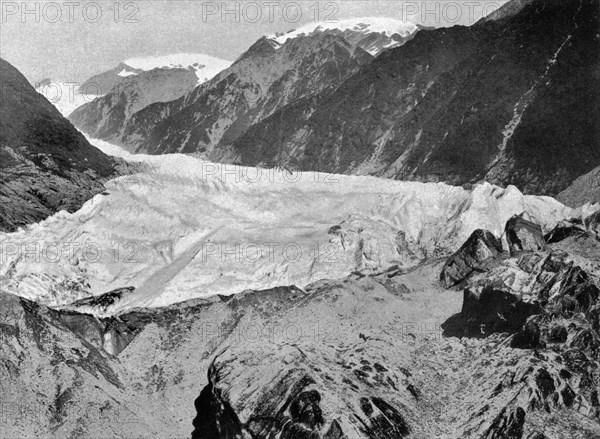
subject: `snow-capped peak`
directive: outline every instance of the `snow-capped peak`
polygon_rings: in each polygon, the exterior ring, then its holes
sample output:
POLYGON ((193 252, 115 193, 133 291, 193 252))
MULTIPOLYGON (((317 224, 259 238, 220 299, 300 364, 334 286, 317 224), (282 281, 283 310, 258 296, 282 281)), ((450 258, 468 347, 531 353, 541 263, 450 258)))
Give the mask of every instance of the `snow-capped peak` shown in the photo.
POLYGON ((379 33, 391 37, 396 34, 405 38, 416 32, 419 28, 413 23, 407 22, 391 18, 383 17, 360 17, 343 20, 323 22, 310 23, 283 35, 273 36, 272 38, 280 44, 284 44, 287 40, 301 36, 305 36, 317 32, 333 31, 337 30, 343 32, 348 30, 364 34, 375 33, 379 33))
POLYGON ((135 74, 138 70, 147 71, 159 68, 185 68, 183 69, 193 68, 198 78, 200 83, 209 80, 231 65, 231 61, 224 60, 204 54, 182 53, 159 56, 143 57, 128 59, 122 63, 129 67, 134 71, 124 70, 118 75, 123 76, 129 76, 135 74))

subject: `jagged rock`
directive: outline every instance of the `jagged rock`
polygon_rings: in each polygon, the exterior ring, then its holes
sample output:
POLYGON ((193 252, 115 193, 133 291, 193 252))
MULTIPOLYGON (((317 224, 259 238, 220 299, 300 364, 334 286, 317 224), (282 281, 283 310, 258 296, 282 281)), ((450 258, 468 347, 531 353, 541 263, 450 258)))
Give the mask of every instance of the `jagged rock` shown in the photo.
POLYGON ((442 270, 440 277, 442 283, 446 288, 450 288, 462 282, 466 279, 475 271, 485 271, 492 261, 497 260, 502 251, 502 246, 501 241, 494 236, 491 232, 485 230, 477 229, 469 238, 461 247, 461 248, 448 259, 442 270))
POLYGON ((575 336, 570 343, 571 347, 579 349, 584 352, 589 352, 592 356, 596 356, 600 349, 600 338, 597 332, 592 329, 585 329, 575 336))
POLYGON ((555 228, 544 236, 546 243, 550 244, 554 243, 559 242, 569 237, 575 236, 579 236, 586 233, 586 229, 582 221, 578 219, 573 219, 569 220, 564 220, 558 223, 555 228))
POLYGON ((545 242, 541 226, 524 218, 523 214, 513 216, 507 223, 505 229, 506 237, 511 254, 526 251, 542 251, 546 249, 546 242, 545 242))
MULTIPOLYGON (((44 437, 44 433, 58 427, 56 437, 103 437, 101 432, 114 431, 125 437, 189 436, 190 422, 195 416, 195 437, 214 439, 262 439, 271 437, 341 439, 398 439, 404 437, 434 437, 440 431, 456 431, 456 438, 480 439, 490 424, 489 437, 499 437, 518 428, 518 414, 507 409, 505 417, 496 418, 495 404, 517 395, 526 401, 529 390, 536 397, 525 415, 541 423, 542 394, 547 394, 547 407, 565 422, 555 429, 568 438, 569 426, 577 420, 574 410, 560 411, 569 404, 591 417, 598 404, 594 385, 597 374, 592 358, 578 349, 559 344, 551 347, 561 353, 560 363, 540 347, 538 355, 487 339, 462 344, 452 339, 443 339, 434 331, 421 341, 424 330, 420 325, 398 325, 398 317, 449 313, 449 309, 459 304, 448 294, 442 294, 437 277, 441 266, 424 264, 413 272, 389 277, 385 275, 320 283, 305 290, 284 288, 179 304, 156 310, 138 310, 101 320, 69 310, 53 310, 10 295, 0 294, 1 333, 0 357, 3 361, 0 372, 4 400, 32 400, 53 408, 35 426, 9 413, 6 434, 17 437, 16 431, 26 431, 28 437, 44 437), (334 334, 308 326, 309 339, 296 336, 289 322, 304 322, 311 318, 333 325, 334 334), (413 289, 410 302, 390 292, 383 280, 413 289), (432 429, 439 421, 438 404, 443 401, 454 420, 432 429), (462 383, 457 389, 439 370, 453 367, 462 383), (106 341, 107 330, 123 341, 114 351, 106 341), (490 395, 486 382, 502 381, 498 394, 490 395), (465 399, 488 405, 488 409, 463 405, 465 399), (108 416, 99 420, 88 413, 101 408, 108 416), (437 310, 420 297, 441 301, 437 310), (128 412, 132 399, 144 406, 128 412), (209 384, 197 371, 209 369, 209 384), (37 378, 42 364, 48 375, 37 378), (540 365, 527 372, 532 363, 540 365), (165 404, 178 410, 165 410, 165 404), (437 403, 429 410, 429 402, 437 403)), ((556 274, 565 275, 565 264, 555 260, 556 274)), ((483 315, 498 313, 492 301, 485 302, 492 305, 483 315)), ((555 321, 535 321, 544 330, 555 321)), ((585 330, 586 319, 578 316, 578 325, 585 330)), ((513 271, 517 265, 514 260, 506 263, 513 271)), ((537 268, 527 275, 538 278, 537 268)), ((589 434, 600 433, 593 425, 589 434)), ((500 322, 508 313, 494 317, 500 322)))
POLYGON ((520 407, 516 407, 512 408, 504 408, 486 432, 480 439, 522 439, 523 431, 523 426, 525 422, 526 412, 520 407))

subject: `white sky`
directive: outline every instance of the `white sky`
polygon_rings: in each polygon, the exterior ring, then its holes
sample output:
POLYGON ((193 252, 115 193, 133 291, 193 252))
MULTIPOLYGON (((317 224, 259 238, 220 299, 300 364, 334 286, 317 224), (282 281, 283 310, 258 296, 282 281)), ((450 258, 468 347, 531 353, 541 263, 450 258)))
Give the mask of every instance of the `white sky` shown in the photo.
POLYGON ((410 0, 297 0, 213 1, 191 0, 155 0, 119 1, 115 0, 79 1, 20 1, 0 0, 0 56, 13 64, 32 82, 48 77, 57 80, 81 82, 93 74, 110 69, 126 58, 184 52, 199 52, 225 59, 234 60, 262 35, 288 31, 312 21, 335 20, 366 16, 384 16, 437 27, 472 24, 508 0, 458 1, 410 0))

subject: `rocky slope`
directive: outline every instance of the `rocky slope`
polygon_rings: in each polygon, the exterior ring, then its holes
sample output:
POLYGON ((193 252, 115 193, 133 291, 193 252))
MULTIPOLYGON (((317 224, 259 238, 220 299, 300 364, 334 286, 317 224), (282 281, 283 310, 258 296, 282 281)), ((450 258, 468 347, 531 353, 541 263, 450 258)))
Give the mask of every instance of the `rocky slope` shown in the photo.
POLYGON ((494 20, 484 20, 468 28, 458 26, 421 32, 401 47, 385 52, 316 105, 302 101, 280 110, 265 120, 253 126, 235 141, 223 159, 251 165, 276 166, 282 162, 296 169, 377 175, 395 178, 447 182, 459 184, 485 180, 502 185, 513 184, 528 193, 558 194, 574 180, 600 164, 598 120, 600 112, 597 54, 600 50, 598 34, 599 4, 593 0, 537 0, 518 3, 519 8, 507 9, 494 20))
POLYGON ((439 282, 439 277, 451 278, 444 260, 427 262, 406 273, 398 271, 319 281, 304 288, 286 287, 186 302, 159 309, 140 309, 101 318, 76 311, 81 302, 64 309, 54 309, 1 292, 2 333, 0 378, 3 394, 3 432, 10 437, 104 437, 108 435, 131 437, 185 437, 216 439, 247 438, 444 438, 529 439, 596 438, 600 433, 598 390, 598 275, 600 267, 597 236, 585 227, 596 221, 565 221, 544 238, 518 216, 507 223, 507 245, 544 240, 544 249, 507 252, 508 245, 498 249, 499 236, 483 231, 477 233, 451 258, 479 263, 479 267, 448 291, 439 282))
POLYGON ((91 78, 78 89, 85 90, 96 90, 102 96, 79 107, 69 115, 69 119, 82 131, 93 137, 109 140, 117 140, 121 138, 125 126, 132 115, 138 111, 154 103, 162 103, 176 100, 193 90, 197 85, 209 80, 218 73, 229 66, 230 62, 203 55, 182 54, 156 58, 144 58, 128 60, 120 64, 114 69, 91 78))
POLYGON ((37 92, 17 70, 6 61, 0 59, 0 81, 2 85, 0 107, 0 230, 12 231, 21 226, 42 220, 60 210, 75 211, 94 195, 103 191, 103 182, 117 175, 118 160, 109 157, 91 145, 58 111, 50 102, 37 92))

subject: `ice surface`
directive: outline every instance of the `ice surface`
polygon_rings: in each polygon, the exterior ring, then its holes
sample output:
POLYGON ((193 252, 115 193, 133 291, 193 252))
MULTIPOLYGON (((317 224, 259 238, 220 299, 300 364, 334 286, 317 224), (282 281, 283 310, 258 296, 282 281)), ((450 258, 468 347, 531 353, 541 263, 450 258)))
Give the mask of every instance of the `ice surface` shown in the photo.
POLYGON ((471 191, 441 183, 404 182, 364 176, 346 176, 307 172, 301 173, 215 164, 181 154, 154 156, 129 154, 117 146, 91 139, 104 152, 141 164, 142 172, 108 181, 105 195, 97 195, 74 214, 60 212, 44 221, 13 233, 0 233, 0 274, 3 290, 51 304, 65 304, 84 297, 101 294, 120 287, 135 286, 136 290, 125 298, 113 311, 141 306, 158 307, 192 298, 234 294, 246 290, 293 284, 301 287, 318 279, 343 277, 356 270, 375 270, 414 265, 416 259, 407 257, 408 247, 419 257, 456 250, 475 228, 485 228, 500 236, 509 217, 525 211, 548 229, 561 219, 583 214, 547 197, 524 196, 514 186, 504 189, 487 184, 478 185, 471 191))

